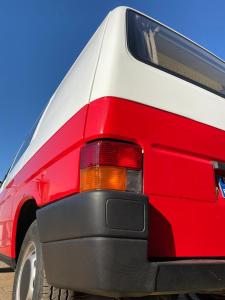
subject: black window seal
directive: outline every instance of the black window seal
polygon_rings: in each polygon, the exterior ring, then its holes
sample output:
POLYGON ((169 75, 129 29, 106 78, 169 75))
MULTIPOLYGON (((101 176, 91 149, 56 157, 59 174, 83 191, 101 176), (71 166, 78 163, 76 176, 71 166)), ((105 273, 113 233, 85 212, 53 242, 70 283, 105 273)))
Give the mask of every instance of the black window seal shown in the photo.
MULTIPOLYGON (((162 27, 166 28, 168 30, 172 30, 166 26, 147 16, 129 8, 126 12, 126 43, 130 54, 137 60, 167 73, 183 80, 201 88, 223 98, 225 98, 225 94, 221 93, 202 84, 198 82, 179 74, 161 66, 148 61, 148 60, 140 58, 133 53, 130 47, 128 36, 129 27, 128 16, 129 12, 133 12, 150 20, 158 24, 162 27)), ((224 61, 206 49, 195 43, 184 36, 176 32, 173 32, 178 35, 192 44, 198 47, 212 56, 224 63, 224 61)))

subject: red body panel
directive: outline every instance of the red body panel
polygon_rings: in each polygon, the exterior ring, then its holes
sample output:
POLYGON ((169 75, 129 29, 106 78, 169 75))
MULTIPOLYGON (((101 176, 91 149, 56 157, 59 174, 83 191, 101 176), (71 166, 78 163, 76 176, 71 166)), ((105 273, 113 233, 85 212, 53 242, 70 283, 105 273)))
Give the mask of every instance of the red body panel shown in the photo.
POLYGON ((29 161, 15 177, 0 195, 0 226, 9 230, 4 229, 2 237, 0 231, 0 254, 15 258, 15 247, 17 222, 21 208, 25 201, 29 199, 35 199, 38 206, 41 206, 71 194, 79 192, 79 158, 80 148, 83 143, 84 128, 88 106, 85 106, 58 131, 51 138, 29 161))
POLYGON ((144 193, 149 196, 150 208, 149 228, 150 232, 149 241, 149 257, 192 257, 225 256, 225 241, 222 235, 225 229, 225 200, 216 196, 216 189, 215 176, 212 164, 212 160, 225 161, 225 132, 207 125, 170 113, 137 103, 120 99, 106 98, 91 103, 88 112, 85 135, 85 139, 91 140, 102 136, 132 141, 140 145, 144 151, 144 193))
POLYGON ((5 255, 15 257, 15 242, 17 221, 21 207, 27 199, 34 198, 39 206, 43 205, 79 191, 79 158, 80 148, 84 142, 100 138, 109 138, 134 142, 140 145, 144 152, 144 193, 149 196, 150 217, 149 257, 194 257, 225 256, 225 242, 222 236, 225 225, 225 201, 221 196, 216 194, 216 185, 212 160, 225 161, 225 132, 189 119, 141 104, 126 100, 110 97, 105 97, 90 103, 73 116, 31 159, 16 176, 0 196, 0 230, 4 227, 0 247, 0 252, 5 255))

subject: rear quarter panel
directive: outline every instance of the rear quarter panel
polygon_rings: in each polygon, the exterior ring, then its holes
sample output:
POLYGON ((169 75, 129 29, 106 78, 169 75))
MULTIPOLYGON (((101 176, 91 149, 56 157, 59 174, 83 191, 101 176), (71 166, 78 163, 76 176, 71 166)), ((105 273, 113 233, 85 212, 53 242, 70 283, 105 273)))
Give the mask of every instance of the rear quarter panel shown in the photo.
POLYGON ((142 147, 144 154, 144 192, 149 198, 149 257, 153 258, 184 257, 213 257, 225 256, 225 242, 221 234, 225 229, 225 202, 216 191, 216 183, 212 160, 225 161, 225 135, 223 131, 196 121, 139 103, 113 97, 106 97, 92 102, 89 108, 85 136, 86 141, 104 137, 123 140, 137 143, 142 147))

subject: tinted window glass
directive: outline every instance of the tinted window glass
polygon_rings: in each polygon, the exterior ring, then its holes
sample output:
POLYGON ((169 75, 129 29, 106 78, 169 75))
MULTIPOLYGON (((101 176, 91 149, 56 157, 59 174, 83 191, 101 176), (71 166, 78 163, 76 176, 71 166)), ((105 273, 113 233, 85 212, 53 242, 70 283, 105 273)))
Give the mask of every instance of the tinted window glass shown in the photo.
POLYGON ((137 59, 149 64, 154 65, 159 68, 206 88, 219 94, 225 97, 225 66, 224 62, 200 47, 181 36, 152 20, 135 12, 128 10, 127 15, 128 35, 128 46, 130 51, 137 59))

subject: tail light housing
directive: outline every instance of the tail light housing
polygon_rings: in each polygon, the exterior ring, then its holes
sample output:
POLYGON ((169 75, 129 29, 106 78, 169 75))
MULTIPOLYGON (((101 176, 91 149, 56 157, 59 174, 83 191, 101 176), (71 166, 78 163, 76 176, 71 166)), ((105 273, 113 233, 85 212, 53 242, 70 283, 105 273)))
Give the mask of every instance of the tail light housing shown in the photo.
POLYGON ((99 140, 94 142, 87 144, 81 149, 80 160, 80 190, 81 192, 93 190, 113 190, 135 192, 139 193, 142 192, 142 171, 143 159, 142 150, 139 145, 129 143, 107 140, 99 140))

